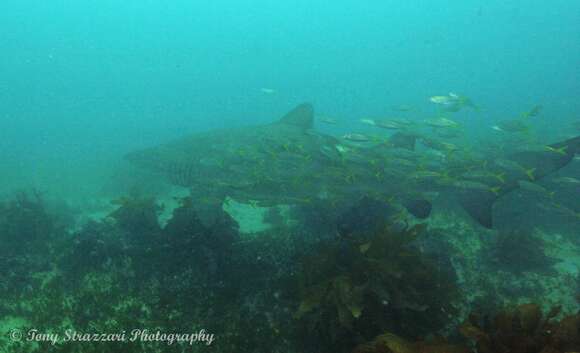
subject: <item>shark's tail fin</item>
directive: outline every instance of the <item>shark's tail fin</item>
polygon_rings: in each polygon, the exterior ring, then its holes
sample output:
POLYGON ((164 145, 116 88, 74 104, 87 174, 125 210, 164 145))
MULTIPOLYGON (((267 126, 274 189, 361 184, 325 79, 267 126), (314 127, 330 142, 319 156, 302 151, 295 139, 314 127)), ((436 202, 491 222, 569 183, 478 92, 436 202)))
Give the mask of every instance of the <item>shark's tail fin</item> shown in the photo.
MULTIPOLYGON (((574 155, 580 153, 580 136, 555 144, 549 145, 547 150, 543 152, 524 152, 518 153, 510 157, 511 160, 515 161, 528 170, 534 170, 535 180, 550 174, 562 168, 572 161, 574 155)), ((500 192, 492 192, 485 190, 473 190, 458 192, 457 197, 459 202, 465 211, 479 223, 486 228, 492 228, 493 224, 492 209, 493 205, 497 199, 517 188, 522 175, 514 175, 516 176, 508 177, 500 192)))
POLYGON ((486 191, 481 190, 471 190, 468 192, 462 192, 458 194, 458 200, 463 209, 474 219, 485 228, 493 228, 493 221, 492 208, 494 203, 498 197, 496 194, 486 191))

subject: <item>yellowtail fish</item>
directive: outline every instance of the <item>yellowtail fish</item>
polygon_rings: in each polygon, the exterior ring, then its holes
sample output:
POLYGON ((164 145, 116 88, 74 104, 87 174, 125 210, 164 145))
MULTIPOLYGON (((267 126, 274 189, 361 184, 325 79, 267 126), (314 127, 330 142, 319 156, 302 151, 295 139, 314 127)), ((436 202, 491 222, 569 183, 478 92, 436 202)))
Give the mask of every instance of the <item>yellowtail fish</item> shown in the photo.
POLYGON ((552 179, 553 182, 560 184, 580 184, 580 180, 576 178, 572 177, 560 177, 552 179))
POLYGON ((335 119, 327 116, 319 116, 317 120, 323 123, 333 125, 337 125, 338 123, 339 122, 335 119))
POLYGON ((410 178, 415 179, 432 179, 441 178, 445 176, 445 175, 438 172, 426 170, 422 171, 419 171, 415 172, 410 175, 410 178))
POLYGON ((338 152, 342 154, 350 152, 351 150, 348 146, 340 145, 336 145, 336 148, 338 152))
POLYGON ((514 161, 506 159, 495 159, 494 164, 502 169, 509 171, 522 173, 526 175, 530 180, 535 180, 535 176, 534 173, 536 170, 536 168, 533 168, 527 169, 522 166, 518 163, 514 161))
POLYGON ((446 142, 433 139, 426 138, 422 138, 422 143, 426 146, 435 150, 447 152, 452 152, 458 150, 457 146, 451 143, 446 142))
POLYGON ((364 119, 360 119, 360 122, 365 124, 368 125, 372 126, 376 126, 376 123, 374 119, 370 119, 366 118, 364 119))
POLYGON ((552 197, 554 196, 555 192, 551 192, 547 190, 547 189, 540 185, 535 183, 523 180, 519 180, 518 183, 519 187, 523 190, 547 196, 552 197))
POLYGON ((526 123, 521 120, 509 120, 500 122, 496 125, 492 126, 492 129, 497 131, 511 133, 517 133, 528 132, 529 128, 529 127, 526 123))
POLYGON ((433 103, 443 105, 448 105, 453 104, 457 102, 459 98, 459 96, 453 93, 449 93, 449 95, 432 96, 428 99, 433 103))
POLYGON ((547 145, 546 147, 545 145, 545 150, 549 152, 558 153, 556 154, 566 155, 567 153, 567 147, 569 146, 564 146, 559 148, 555 148, 551 146, 547 145))
POLYGON ((451 143, 445 142, 439 142, 439 144, 438 145, 434 147, 434 149, 438 149, 444 151, 450 152, 455 151, 459 149, 459 147, 451 143))
POLYGON ((390 120, 386 120, 388 121, 375 121, 375 126, 386 129, 396 130, 400 129, 404 129, 406 126, 397 122, 390 120))
POLYGON ((439 117, 437 118, 425 120, 425 123, 429 126, 437 128, 454 128, 459 127, 459 123, 456 122, 452 120, 443 117, 439 117))
POLYGON ((465 107, 469 107, 478 111, 480 110, 468 97, 462 96, 454 93, 450 93, 446 96, 433 96, 429 98, 431 102, 441 106, 447 111, 452 112, 456 112, 460 110, 465 107))
POLYGON ((395 118, 390 120, 398 124, 403 125, 412 125, 413 123, 414 122, 408 119, 402 118, 395 118))
POLYGON ((517 148, 517 151, 522 152, 548 152, 562 155, 566 155, 567 153, 568 146, 564 146, 560 147, 557 148, 549 145, 542 145, 533 144, 529 145, 524 145, 519 148, 517 148))
POLYGON ((348 133, 344 135, 343 134, 342 138, 349 141, 356 142, 368 142, 372 139, 366 135, 358 133, 348 133))
POLYGON ((522 117, 526 118, 538 116, 541 112, 543 110, 543 106, 541 105, 536 105, 530 110, 526 112, 522 113, 522 117))
POLYGON ((395 157, 407 159, 411 160, 416 159, 420 156, 417 152, 410 150, 409 150, 402 148, 392 148, 389 152, 395 157))
POLYGON ((452 185, 458 188, 463 189, 480 190, 492 192, 496 194, 498 194, 501 189, 501 187, 491 187, 483 183, 474 181, 462 180, 457 180, 459 181, 455 181, 452 185))
POLYGON ((275 89, 269 88, 261 88, 260 91, 264 94, 269 94, 267 95, 275 94, 277 91, 275 89))
POLYGON ((473 180, 477 180, 491 182, 496 182, 505 183, 505 173, 494 173, 487 171, 474 170, 476 171, 470 171, 465 173, 460 176, 463 178, 473 180))
POLYGON ((417 166, 415 162, 402 158, 393 158, 388 161, 390 167, 391 165, 396 168, 400 167, 413 168, 417 166))
POLYGON ((442 162, 446 160, 447 156, 446 154, 438 150, 434 149, 429 149, 431 150, 426 150, 422 155, 422 161, 423 163, 434 162, 432 161, 438 162, 442 162))

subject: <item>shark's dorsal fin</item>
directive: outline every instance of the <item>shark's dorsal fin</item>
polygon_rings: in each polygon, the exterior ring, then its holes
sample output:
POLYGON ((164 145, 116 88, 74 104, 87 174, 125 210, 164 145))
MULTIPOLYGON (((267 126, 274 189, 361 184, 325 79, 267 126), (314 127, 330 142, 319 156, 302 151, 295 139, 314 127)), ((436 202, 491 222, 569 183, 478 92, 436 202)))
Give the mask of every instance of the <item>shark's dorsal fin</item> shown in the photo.
POLYGON ((299 127, 304 130, 308 130, 313 128, 314 117, 313 108, 310 103, 304 103, 299 105, 289 112, 277 122, 281 124, 291 125, 299 127))

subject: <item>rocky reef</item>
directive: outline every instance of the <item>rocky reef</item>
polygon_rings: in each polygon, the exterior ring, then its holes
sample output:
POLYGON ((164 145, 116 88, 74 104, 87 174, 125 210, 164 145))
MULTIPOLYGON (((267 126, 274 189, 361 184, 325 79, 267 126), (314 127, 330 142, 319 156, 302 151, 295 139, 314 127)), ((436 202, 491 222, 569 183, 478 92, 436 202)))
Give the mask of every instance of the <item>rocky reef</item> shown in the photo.
POLYGON ((133 194, 113 200, 108 216, 86 221, 79 227, 70 210, 47 202, 39 192, 17 193, 11 199, 0 202, 0 267, 4 270, 0 287, 0 352, 181 352, 211 349, 217 352, 393 352, 397 353, 432 352, 570 352, 578 348, 578 303, 572 294, 579 290, 578 276, 560 277, 563 268, 553 243, 540 234, 529 240, 526 235, 492 234, 488 239, 454 218, 419 224, 404 220, 385 204, 368 199, 338 213, 327 205, 310 205, 287 212, 263 212, 273 226, 250 235, 241 232, 235 219, 222 209, 210 225, 201 222, 195 210, 195 200, 188 196, 173 200, 174 208, 167 208, 168 200, 133 194), (62 342, 64 332, 93 333, 131 333, 136 329, 167 333, 198 333, 196 342, 179 341, 73 342, 62 342), (61 341, 13 340, 10 335, 14 330, 61 334, 61 341), (514 259, 514 249, 504 249, 507 243, 520 246, 535 257, 514 259), (557 284, 564 285, 557 296, 542 296, 557 284), (540 282, 527 297, 521 295, 526 284, 540 282), (283 218, 290 213, 294 217, 291 223, 283 218))

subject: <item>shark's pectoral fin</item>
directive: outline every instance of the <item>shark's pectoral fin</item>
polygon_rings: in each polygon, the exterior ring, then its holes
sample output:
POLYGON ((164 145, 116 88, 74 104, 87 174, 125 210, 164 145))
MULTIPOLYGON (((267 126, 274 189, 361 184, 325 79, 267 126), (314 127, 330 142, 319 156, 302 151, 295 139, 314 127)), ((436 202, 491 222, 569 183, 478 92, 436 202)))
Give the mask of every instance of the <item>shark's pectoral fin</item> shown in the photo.
POLYGON ((189 192, 194 204, 193 207, 199 219, 204 226, 209 228, 213 226, 223 213, 223 204, 227 195, 220 193, 211 193, 199 192, 192 187, 189 192))
POLYGON ((493 203, 497 200, 498 196, 488 191, 470 190, 469 191, 461 192, 457 195, 458 201, 465 211, 474 219, 485 228, 491 229, 493 226, 493 203))
POLYGON ((313 128, 314 120, 314 113, 313 106, 309 103, 304 103, 299 105, 289 112, 278 121, 278 123, 289 125, 297 126, 306 131, 313 128))

